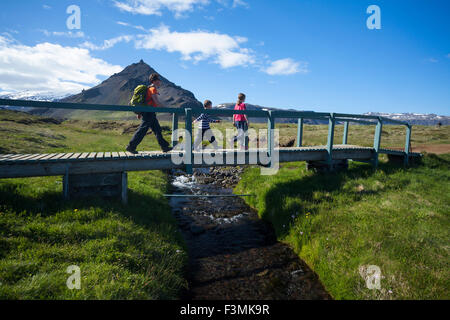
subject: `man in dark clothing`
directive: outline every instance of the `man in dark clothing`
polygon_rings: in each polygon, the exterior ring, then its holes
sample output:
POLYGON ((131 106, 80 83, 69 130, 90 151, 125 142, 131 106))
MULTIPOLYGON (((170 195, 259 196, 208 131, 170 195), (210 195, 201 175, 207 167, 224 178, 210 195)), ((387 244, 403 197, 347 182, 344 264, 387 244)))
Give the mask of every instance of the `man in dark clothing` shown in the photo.
MULTIPOLYGON (((139 144, 143 139, 147 133, 150 128, 156 136, 158 142, 163 152, 167 152, 171 150, 168 142, 163 138, 162 134, 162 130, 154 112, 143 112, 138 115, 138 119, 142 119, 142 122, 129 143, 126 149, 129 152, 135 154, 137 153, 136 149, 139 144)), ((161 83, 158 74, 154 73, 149 78, 151 84, 148 89, 146 95, 145 101, 145 105, 151 107, 161 107, 161 103, 159 101, 157 96, 158 94, 157 88, 159 87, 161 83)))

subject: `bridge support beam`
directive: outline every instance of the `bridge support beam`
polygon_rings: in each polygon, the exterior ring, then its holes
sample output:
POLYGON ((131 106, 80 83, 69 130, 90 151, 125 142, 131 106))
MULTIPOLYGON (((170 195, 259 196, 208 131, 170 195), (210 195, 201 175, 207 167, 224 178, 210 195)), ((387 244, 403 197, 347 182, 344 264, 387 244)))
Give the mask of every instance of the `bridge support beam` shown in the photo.
POLYGON ((63 194, 65 199, 74 199, 88 197, 103 197, 107 198, 120 197, 123 204, 127 204, 128 200, 128 180, 126 172, 117 172, 119 173, 81 174, 65 174, 63 180, 63 194))
POLYGON ((274 148, 275 147, 274 142, 275 144, 274 137, 275 123, 275 119, 272 114, 272 111, 269 111, 268 124, 268 138, 267 151, 270 158, 272 157, 274 148))
POLYGON ((343 159, 341 160, 334 160, 332 161, 332 165, 330 166, 328 162, 318 161, 307 161, 306 164, 306 169, 318 172, 330 172, 331 170, 336 171, 344 170, 348 169, 348 159, 343 159))
POLYGON ((173 114, 172 123, 172 138, 171 136, 172 141, 172 145, 173 149, 177 144, 178 142, 178 138, 175 133, 178 128, 178 114, 176 113, 173 114))
POLYGON ((409 155, 411 151, 410 149, 411 145, 411 133, 412 127, 411 125, 407 125, 406 128, 406 133, 405 150, 404 165, 407 166, 408 166, 409 162, 409 155))
POLYGON ((303 141, 303 132, 304 118, 299 118, 298 121, 297 142, 297 147, 302 147, 303 141))
POLYGON ((67 166, 65 170, 65 175, 63 177, 63 198, 67 200, 69 199, 69 170, 67 166))
POLYGON ((378 167, 379 155, 379 153, 381 142, 382 129, 383 125, 381 117, 379 117, 377 123, 374 139, 374 144, 373 146, 375 151, 374 156, 373 162, 373 166, 376 168, 378 167))
POLYGON ((334 139, 335 119, 333 112, 330 116, 329 121, 328 135, 327 142, 327 161, 326 161, 329 167, 330 171, 334 170, 333 169, 333 164, 334 166, 332 154, 334 139))
POLYGON ((347 144, 348 140, 348 133, 349 125, 349 121, 345 121, 344 124, 343 139, 342 144, 345 145, 347 144))
POLYGON ((186 107, 185 112, 185 129, 187 133, 189 136, 184 138, 185 148, 185 159, 186 169, 185 169, 187 174, 191 174, 193 173, 193 169, 192 165, 193 161, 192 144, 192 109, 186 107))

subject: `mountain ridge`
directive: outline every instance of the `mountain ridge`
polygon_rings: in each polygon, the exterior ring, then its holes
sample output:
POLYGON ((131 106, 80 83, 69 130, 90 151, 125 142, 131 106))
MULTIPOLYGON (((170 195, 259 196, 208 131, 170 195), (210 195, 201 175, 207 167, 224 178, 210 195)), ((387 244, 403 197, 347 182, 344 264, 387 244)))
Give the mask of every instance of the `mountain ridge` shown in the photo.
MULTIPOLYGON (((165 78, 142 60, 137 63, 134 63, 128 66, 118 73, 114 74, 99 84, 91 88, 70 96, 57 100, 61 102, 95 104, 120 105, 128 105, 134 90, 139 85, 150 85, 149 80, 150 73, 158 73, 162 84, 158 90, 159 94, 159 100, 166 106, 170 108, 201 108, 202 104, 195 97, 193 93, 179 86, 165 78)), ((87 116, 92 111, 78 111, 62 109, 58 110, 46 108, 48 109, 34 109, 33 113, 56 118, 70 118, 72 114, 83 115, 87 116)))

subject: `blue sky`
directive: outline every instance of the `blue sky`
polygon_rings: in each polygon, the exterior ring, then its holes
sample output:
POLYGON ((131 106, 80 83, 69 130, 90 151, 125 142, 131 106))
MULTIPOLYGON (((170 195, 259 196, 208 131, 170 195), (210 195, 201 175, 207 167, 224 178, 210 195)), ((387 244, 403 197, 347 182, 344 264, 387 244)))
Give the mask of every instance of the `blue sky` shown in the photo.
POLYGON ((0 92, 28 91, 66 93, 91 87, 130 64, 142 59, 170 80, 193 92, 199 100, 210 99, 215 104, 235 101, 239 92, 247 93, 247 102, 269 107, 292 108, 303 110, 360 113, 371 111, 450 114, 450 24, 448 20, 450 2, 445 0, 398 0, 394 1, 364 0, 287 0, 277 1, 255 0, 93 0, 86 1, 37 0, 33 1, 1 1, 0 10, 0 92), (69 5, 78 5, 81 11, 81 28, 69 30, 65 22, 70 15, 65 12, 69 5), (378 5, 381 11, 381 29, 368 30, 366 22, 370 15, 365 10, 371 5, 378 5))

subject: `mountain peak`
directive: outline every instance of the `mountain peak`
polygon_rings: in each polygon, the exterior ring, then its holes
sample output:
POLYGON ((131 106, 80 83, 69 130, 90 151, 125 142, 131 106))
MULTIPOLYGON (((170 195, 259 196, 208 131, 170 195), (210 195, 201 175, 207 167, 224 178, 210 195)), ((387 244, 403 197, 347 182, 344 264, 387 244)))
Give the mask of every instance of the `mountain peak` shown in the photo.
POLYGON ((139 85, 149 85, 149 76, 153 73, 157 73, 160 75, 161 83, 159 90, 159 99, 166 107, 181 108, 201 108, 202 105, 191 92, 180 87, 168 80, 141 59, 138 63, 134 63, 128 66, 120 72, 115 74, 98 85, 90 89, 82 91, 82 92, 62 100, 66 102, 96 104, 128 105, 134 90, 139 85))

